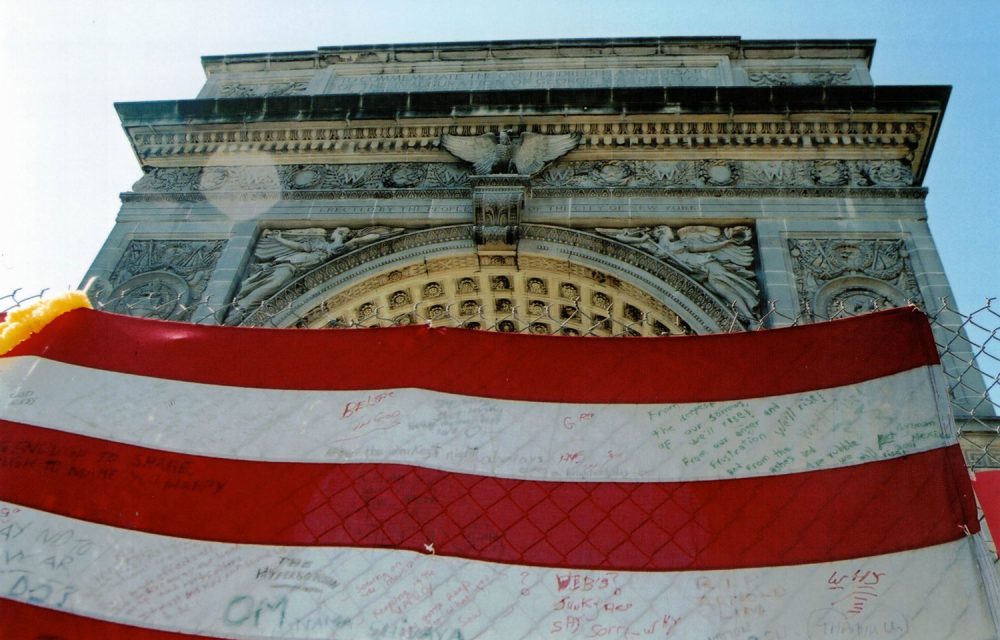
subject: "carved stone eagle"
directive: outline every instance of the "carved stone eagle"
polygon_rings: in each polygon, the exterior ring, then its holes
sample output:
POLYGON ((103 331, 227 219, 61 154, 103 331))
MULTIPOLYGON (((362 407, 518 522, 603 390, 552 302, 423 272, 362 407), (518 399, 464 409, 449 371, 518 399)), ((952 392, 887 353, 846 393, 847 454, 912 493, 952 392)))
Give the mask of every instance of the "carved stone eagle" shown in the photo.
POLYGON ((565 154, 577 146, 580 140, 580 133, 547 135, 524 132, 517 141, 512 141, 508 131, 501 131, 498 138, 492 133, 475 136, 459 136, 443 134, 440 141, 444 148, 457 157, 473 164, 475 175, 503 174, 531 175, 542 169, 546 163, 565 154))

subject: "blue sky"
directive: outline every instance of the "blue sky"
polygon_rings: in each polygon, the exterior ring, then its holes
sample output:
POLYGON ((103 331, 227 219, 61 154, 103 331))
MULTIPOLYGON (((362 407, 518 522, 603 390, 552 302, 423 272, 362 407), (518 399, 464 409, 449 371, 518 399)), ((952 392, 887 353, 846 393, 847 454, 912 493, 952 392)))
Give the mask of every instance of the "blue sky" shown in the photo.
POLYGON ((877 84, 951 84, 954 88, 926 181, 930 224, 958 302, 965 311, 979 307, 988 296, 1000 295, 1000 225, 997 220, 996 160, 1000 128, 989 118, 998 116, 1000 65, 995 44, 1000 27, 1000 2, 862 1, 630 1, 401 1, 327 2, 203 1, 75 3, 38 0, 8 4, 0 33, 3 61, 0 78, 6 94, 0 109, 5 126, 2 181, 6 202, 0 212, 0 296, 20 286, 27 293, 47 287, 60 291, 76 286, 111 228, 119 206, 118 195, 142 175, 114 113, 113 101, 194 98, 204 79, 199 60, 201 55, 313 49, 317 46, 372 43, 537 38, 722 35, 750 38, 877 38, 872 72, 877 84))

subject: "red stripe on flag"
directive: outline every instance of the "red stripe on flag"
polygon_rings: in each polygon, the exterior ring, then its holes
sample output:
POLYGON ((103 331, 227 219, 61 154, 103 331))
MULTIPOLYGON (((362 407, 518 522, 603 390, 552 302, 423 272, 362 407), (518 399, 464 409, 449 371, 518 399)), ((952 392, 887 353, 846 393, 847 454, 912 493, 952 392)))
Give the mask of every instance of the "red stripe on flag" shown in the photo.
POLYGON ((991 532, 1000 532, 1000 470, 980 470, 975 473, 973 485, 975 493, 978 498, 988 525, 991 532))
POLYGON ((8 422, 0 422, 0 493, 4 500, 70 517, 171 536, 238 543, 396 548, 422 552, 431 542, 438 554, 515 564, 622 570, 672 570, 755 567, 820 562, 920 548, 953 540, 978 529, 969 481, 958 445, 899 458, 848 467, 765 477, 667 483, 561 482, 515 480, 449 472, 406 465, 359 463, 332 464, 242 461, 172 453, 8 422))
POLYGON ((0 628, 4 638, 11 640, 102 640, 115 638, 131 640, 175 640, 208 638, 209 636, 193 635, 139 627, 81 616, 58 610, 35 606, 0 597, 0 628))
POLYGON ((563 338, 422 327, 315 331, 216 327, 140 319, 80 309, 60 316, 41 332, 12 351, 10 355, 36 355, 73 364, 149 376, 244 387, 296 389, 342 389, 363 390, 413 387, 474 396, 535 401, 609 403, 692 402, 769 396, 851 384, 939 362, 926 317, 913 309, 896 309, 833 322, 752 333, 663 338, 563 338))

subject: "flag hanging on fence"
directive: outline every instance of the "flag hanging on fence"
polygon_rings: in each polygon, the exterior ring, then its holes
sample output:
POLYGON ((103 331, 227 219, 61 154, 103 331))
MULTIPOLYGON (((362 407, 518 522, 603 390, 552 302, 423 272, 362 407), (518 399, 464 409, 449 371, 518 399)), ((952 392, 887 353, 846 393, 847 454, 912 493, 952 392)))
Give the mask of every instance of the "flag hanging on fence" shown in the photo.
POLYGON ((324 331, 223 328, 162 322, 77 310, 61 316, 0 360, 0 618, 5 637, 448 638, 702 638, 706 639, 897 638, 994 638, 996 580, 979 543, 975 505, 943 391, 933 340, 924 317, 912 310, 896 310, 816 325, 748 334, 674 338, 565 338, 415 327, 324 331))

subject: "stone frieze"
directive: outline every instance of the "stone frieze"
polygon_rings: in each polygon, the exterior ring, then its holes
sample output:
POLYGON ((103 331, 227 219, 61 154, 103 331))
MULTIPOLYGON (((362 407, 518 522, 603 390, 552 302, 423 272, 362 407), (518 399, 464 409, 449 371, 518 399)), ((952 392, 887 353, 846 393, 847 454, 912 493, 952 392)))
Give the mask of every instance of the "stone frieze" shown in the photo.
POLYGON ((608 187, 713 188, 731 188, 774 187, 778 188, 811 187, 819 188, 844 187, 905 187, 913 185, 913 176, 909 166, 897 160, 748 161, 744 160, 664 161, 607 160, 599 161, 561 163, 549 168, 536 178, 533 184, 540 187, 604 188, 608 187))
POLYGON ((796 71, 747 71, 748 81, 751 86, 792 86, 796 85, 817 86, 839 86, 853 84, 854 73, 849 70, 796 71))
MULTIPOLYGON (((901 160, 821 160, 799 161, 701 160, 656 161, 623 160, 559 162, 532 178, 530 187, 541 189, 777 189, 900 188, 913 186, 914 178, 910 166, 901 160)), ((466 190, 470 188, 471 167, 449 163, 374 163, 370 164, 309 164, 266 166, 222 166, 153 168, 132 187, 136 194, 244 194, 252 192, 276 192, 289 199, 312 193, 357 192, 397 192, 401 190, 466 190)))
POLYGON ((257 191, 307 192, 312 191, 349 191, 399 189, 468 189, 470 170, 458 164, 426 163, 380 163, 376 164, 313 164, 262 166, 229 166, 154 168, 132 186, 135 193, 215 193, 257 191))
POLYGON ((308 82, 300 81, 277 82, 264 83, 246 82, 229 82, 219 84, 217 90, 219 98, 228 98, 267 97, 304 94, 308 88, 308 82))

